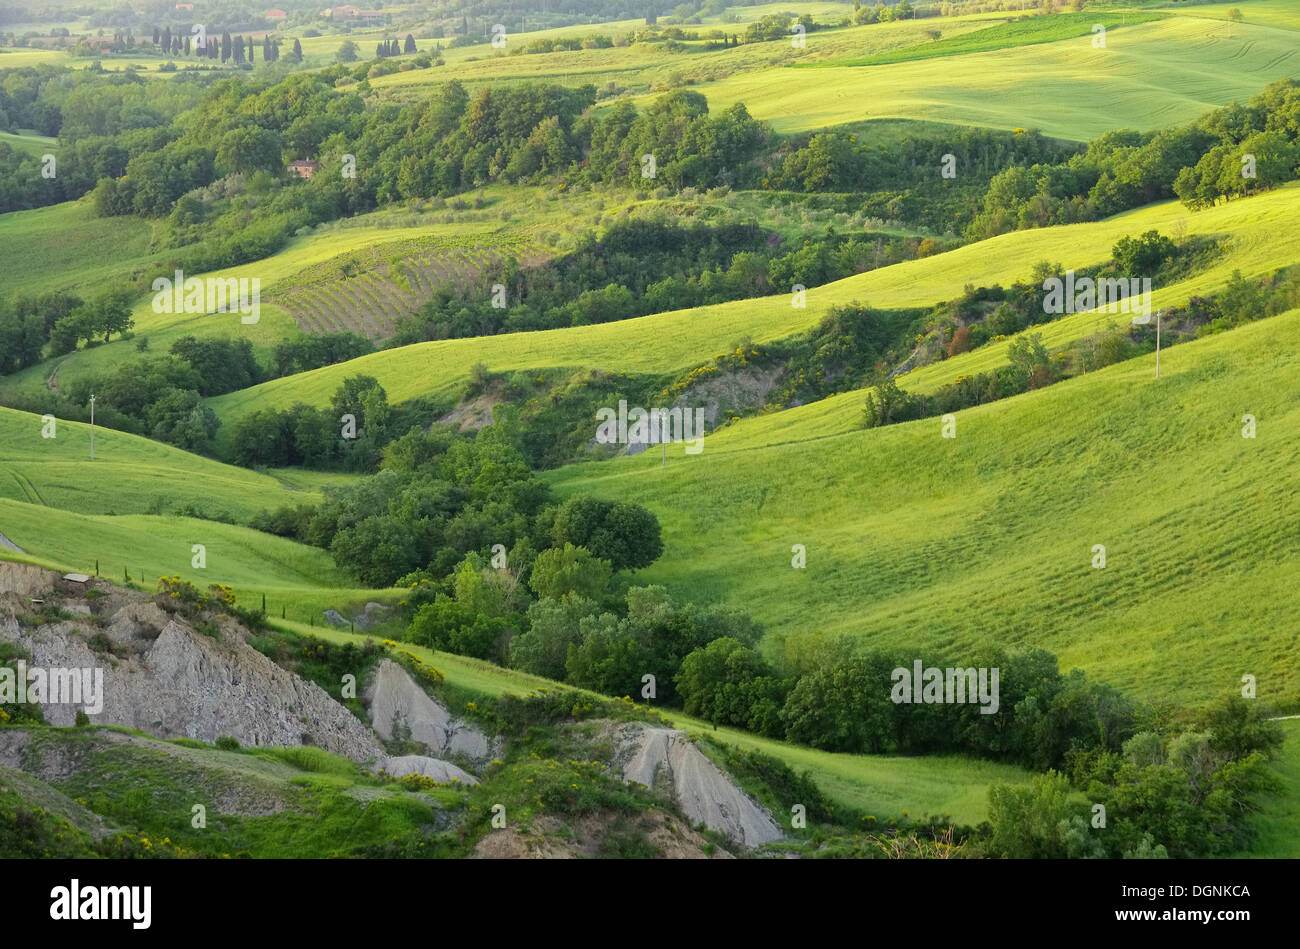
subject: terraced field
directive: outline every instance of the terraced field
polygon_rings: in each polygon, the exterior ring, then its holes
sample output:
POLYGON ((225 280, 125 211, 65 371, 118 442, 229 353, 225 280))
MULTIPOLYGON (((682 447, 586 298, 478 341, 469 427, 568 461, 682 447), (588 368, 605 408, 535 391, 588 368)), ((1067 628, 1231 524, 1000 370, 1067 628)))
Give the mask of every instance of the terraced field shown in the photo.
MULTIPOLYGON (((488 261, 508 252, 530 261, 563 248, 572 238, 569 216, 589 214, 599 199, 588 194, 558 202, 553 192, 532 188, 489 188, 484 191, 485 209, 418 213, 386 211, 354 219, 346 226, 326 226, 292 240, 281 252, 263 260, 198 276, 259 280, 262 294, 259 322, 244 325, 237 314, 155 313, 152 293, 141 294, 133 308, 134 335, 148 337, 151 352, 165 352, 176 339, 186 335, 248 338, 263 355, 282 339, 349 326, 381 336, 404 306, 418 305, 445 271, 451 280, 467 280, 488 261), (392 280, 371 274, 352 286, 328 287, 325 275, 339 271, 351 257, 358 278, 374 263, 392 280), (441 250, 452 252, 442 261, 441 250)), ((15 262, 13 292, 34 293, 63 289, 87 293, 110 282, 115 285, 143 272, 166 253, 148 254, 150 226, 137 218, 96 218, 85 201, 0 216, 0 257, 8 253, 15 262)), ((138 357, 133 340, 115 340, 0 378, 0 393, 36 396, 49 387, 108 370, 138 357)))
POLYGON ((492 265, 513 257, 524 267, 538 263, 548 256, 538 244, 522 236, 502 236, 500 245, 484 245, 483 240, 438 238, 378 244, 334 258, 280 282, 268 297, 289 313, 304 332, 315 334, 347 330, 378 340, 392 335, 400 318, 415 312, 444 285, 466 292, 478 284, 481 274, 492 265))

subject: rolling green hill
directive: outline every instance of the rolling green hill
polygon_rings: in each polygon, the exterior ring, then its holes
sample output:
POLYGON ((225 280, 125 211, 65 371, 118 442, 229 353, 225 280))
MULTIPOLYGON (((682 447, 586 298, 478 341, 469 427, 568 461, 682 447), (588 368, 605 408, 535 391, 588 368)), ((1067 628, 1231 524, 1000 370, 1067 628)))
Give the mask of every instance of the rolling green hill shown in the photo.
MULTIPOLYGON (((579 366, 629 372, 663 373, 683 370, 706 362, 745 335, 760 344, 809 330, 834 306, 856 301, 880 308, 923 307, 960 295, 965 284, 1006 284, 1028 278, 1033 262, 1045 259, 1078 269, 1107 260, 1117 239, 1155 228, 1168 235, 1184 223, 1188 234, 1232 234, 1230 251, 1208 271, 1153 294, 1153 306, 1172 305, 1221 286, 1234 268, 1259 276, 1295 261, 1300 245, 1300 189, 1295 186, 1192 213, 1176 202, 1155 205, 1099 222, 1009 233, 937 256, 911 261, 837 281, 809 291, 807 309, 794 309, 787 294, 582 327, 425 343, 377 353, 323 369, 275 380, 209 401, 223 423, 217 439, 229 438, 239 417, 266 404, 325 404, 345 378, 361 373, 376 377, 396 403, 424 394, 450 394, 463 385, 473 364, 481 362, 494 372, 579 366)), ((906 378, 906 387, 934 386, 1005 363, 1005 342, 918 370, 906 378)), ((1040 329, 1046 345, 1053 346, 1087 335, 1117 319, 1113 314, 1075 314, 1040 329)), ((806 406, 799 417, 821 415, 821 410, 806 406)), ((783 427, 783 413, 766 424, 783 427)))
POLYGON ((573 466, 548 476, 562 495, 582 492, 641 503, 655 511, 664 526, 665 554, 638 582, 665 582, 691 599, 730 602, 768 625, 768 641, 820 632, 852 634, 872 643, 940 650, 951 655, 982 641, 1046 648, 1093 676, 1141 695, 1196 707, 1238 686, 1244 673, 1258 676, 1260 697, 1293 706, 1300 702, 1295 584, 1300 527, 1285 515, 1300 498, 1295 432, 1300 419, 1300 310, 1165 352, 1159 382, 1146 356, 1030 394, 959 413, 956 440, 942 438, 939 418, 736 451, 670 454, 666 468, 646 456, 573 466), (1256 440, 1239 434, 1246 412, 1260 420, 1256 440), (807 569, 791 568, 791 547, 807 547, 807 569), (1106 569, 1090 565, 1097 543, 1107 547, 1106 569))
POLYGON ((771 122, 778 131, 791 133, 877 118, 925 119, 1006 129, 1035 128, 1053 137, 1086 142, 1114 128, 1152 129, 1191 121, 1213 108, 1249 98, 1271 80, 1294 75, 1300 62, 1293 29, 1256 23, 1178 16, 1109 32, 1106 49, 1093 49, 1091 35, 1027 46, 922 59, 876 66, 825 66, 812 76, 775 69, 734 72, 728 78, 698 86, 715 112, 742 101, 753 116, 771 122))
POLYGON ((303 484, 297 471, 266 474, 224 464, 139 436, 97 426, 95 434, 95 461, 90 461, 90 426, 78 422, 57 420, 54 438, 44 438, 42 416, 0 407, 0 497, 53 507, 84 514, 162 514, 184 509, 198 510, 211 517, 223 514, 243 523, 259 511, 285 505, 320 502, 322 485, 356 480, 352 475, 315 474, 309 487, 303 484))
POLYGON ((256 609, 265 593, 268 613, 279 617, 282 607, 289 618, 320 621, 323 609, 346 607, 371 600, 392 601, 398 592, 353 588, 337 569, 326 551, 246 528, 193 518, 138 515, 99 516, 81 514, 0 497, 0 532, 31 557, 24 557, 0 546, 0 559, 29 559, 51 567, 94 574, 97 561, 101 575, 121 581, 126 570, 137 585, 144 574, 144 588, 152 590, 160 576, 179 574, 204 589, 210 583, 232 584, 241 605, 256 609), (193 544, 205 546, 206 567, 198 570, 193 566, 193 544))

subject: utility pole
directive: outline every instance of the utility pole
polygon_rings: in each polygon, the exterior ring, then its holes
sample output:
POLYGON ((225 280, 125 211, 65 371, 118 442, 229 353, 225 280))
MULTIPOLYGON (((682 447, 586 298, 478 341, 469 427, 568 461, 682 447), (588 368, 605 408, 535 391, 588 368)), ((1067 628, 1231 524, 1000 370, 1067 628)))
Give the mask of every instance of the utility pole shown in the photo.
MULTIPOLYGON (((1156 357, 1156 378, 1158 379, 1160 375, 1160 353, 1161 331, 1161 319, 1163 311, 1156 311, 1157 340, 1156 357)), ((1151 314, 1148 312, 1132 318, 1132 324, 1137 325, 1148 325, 1151 321, 1151 314)))
POLYGON ((92 393, 90 397, 90 460, 94 461, 94 409, 95 397, 92 393))

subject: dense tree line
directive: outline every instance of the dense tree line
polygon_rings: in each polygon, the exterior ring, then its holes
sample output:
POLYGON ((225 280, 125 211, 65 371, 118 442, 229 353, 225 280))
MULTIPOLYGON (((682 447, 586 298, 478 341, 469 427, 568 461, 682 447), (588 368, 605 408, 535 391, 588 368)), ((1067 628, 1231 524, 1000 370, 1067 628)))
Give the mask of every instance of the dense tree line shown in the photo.
MULTIPOLYGON (((366 109, 357 91, 333 88, 337 80, 365 78, 372 63, 283 79, 225 79, 208 87, 183 126, 169 124, 179 109, 130 120, 136 128, 102 128, 106 138, 135 133, 129 149, 117 141, 94 143, 92 153, 77 158, 77 178, 10 201, 36 202, 73 197, 100 162, 95 196, 98 213, 171 217, 183 196, 224 180, 266 172, 273 180, 257 190, 235 180, 223 187, 226 200, 188 205, 174 222, 173 244, 200 263, 235 263, 280 246, 295 229, 404 199, 448 195, 497 181, 614 184, 637 188, 736 187, 862 194, 868 211, 982 238, 1010 229, 1089 220, 1176 195, 1193 205, 1274 185, 1295 176, 1300 82, 1279 80, 1245 106, 1218 109, 1190 126, 1155 133, 1111 132, 1079 151, 1033 134, 970 130, 945 139, 920 135, 886 147, 858 144, 852 132, 824 131, 799 144, 779 140, 739 104, 713 116, 703 96, 687 89, 670 92, 639 111, 627 100, 594 113, 595 88, 529 84, 482 88, 472 95, 454 80, 423 102, 366 109), (324 172, 291 187, 282 174, 288 157, 320 158, 324 172), (227 219, 235 193, 252 199, 253 223, 244 214, 227 219), (343 177, 343 154, 356 156, 356 178, 343 177), (192 245, 195 228, 203 229, 203 249, 192 245)), ((34 72, 0 103, 0 110, 62 126, 48 109, 66 107, 56 84, 33 82, 34 72)), ((125 102, 107 114, 126 116, 125 102)), ((24 159, 24 175, 36 168, 24 159)))

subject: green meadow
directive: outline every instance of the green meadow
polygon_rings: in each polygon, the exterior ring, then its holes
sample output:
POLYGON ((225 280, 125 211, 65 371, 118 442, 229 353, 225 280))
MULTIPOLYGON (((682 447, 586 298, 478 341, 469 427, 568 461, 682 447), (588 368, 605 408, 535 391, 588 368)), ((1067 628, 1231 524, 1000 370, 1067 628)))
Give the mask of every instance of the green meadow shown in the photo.
POLYGON ((90 425, 57 419, 52 439, 42 436, 46 428, 41 416, 0 407, 0 497, 86 514, 160 514, 183 510, 200 511, 209 518, 227 517, 243 523, 261 510, 302 503, 320 503, 322 486, 352 482, 354 476, 296 471, 261 473, 204 458, 154 440, 98 426, 94 434, 95 461, 90 461, 90 425))
MULTIPOLYGON (((28 132, 18 133, 0 132, 0 143, 28 154, 38 156, 48 153, 54 152, 57 146, 57 139, 28 132)), ((3 60, 0 60, 0 68, 3 68, 3 60)))
POLYGON ((1162 17, 1154 14, 1081 13, 1036 17, 1000 24, 962 35, 848 61, 833 61, 815 65, 856 66, 879 65, 991 51, 1091 36, 1099 25, 1107 31, 1124 26, 1152 22, 1162 17))
POLYGON ((232 584, 241 605, 256 609, 265 594, 268 614, 279 616, 282 608, 288 618, 320 623, 323 609, 345 609, 372 600, 393 601, 398 591, 357 588, 337 570, 326 551, 246 528, 190 517, 139 515, 87 515, 0 497, 0 530, 29 557, 0 547, 0 558, 30 560, 58 569, 95 574, 96 563, 102 576, 123 583, 128 573, 132 583, 152 591, 160 577, 179 574, 204 589, 211 583, 232 584), (205 547, 206 567, 194 567, 195 544, 205 547))
POLYGON ((638 502, 654 510, 664 527, 665 555, 636 580, 665 583, 687 599, 730 602, 766 624, 768 644, 816 634, 848 634, 873 644, 956 653, 983 643, 1050 649, 1071 667, 1144 697, 1198 707, 1235 688, 1247 672, 1259 677, 1261 698, 1288 707, 1300 706, 1296 587, 1298 525, 1285 515, 1300 494, 1292 434, 1300 417, 1300 310, 1165 351, 1158 382, 1151 357, 1135 359, 1027 395, 958 413, 955 439, 942 438, 939 418, 736 451, 670 454, 666 467, 645 456, 568 467, 548 476, 561 495, 586 493, 638 502), (1242 438, 1242 415, 1259 419, 1258 438, 1242 438), (808 569, 792 569, 792 546, 806 546, 808 569), (1098 543, 1107 549, 1104 570, 1091 565, 1098 543))
POLYGON ((779 132, 792 133, 878 118, 911 118, 1006 129, 1035 128, 1052 137, 1085 142, 1116 128, 1152 129, 1191 121, 1215 107, 1247 99, 1272 80, 1295 74, 1295 31, 1271 26, 1177 16, 1108 32, 1106 49, 1093 48, 1091 34, 1033 45, 871 66, 825 66, 810 78, 778 68, 735 72, 723 80, 702 82, 697 86, 715 112, 742 101, 754 117, 769 121, 779 132))
POLYGON ((1300 810, 1295 806, 1300 794, 1300 720, 1292 719, 1280 722, 1286 741, 1271 763, 1285 790, 1265 799, 1253 822, 1257 836, 1251 848, 1238 856, 1261 858, 1293 858, 1300 854, 1300 810))

